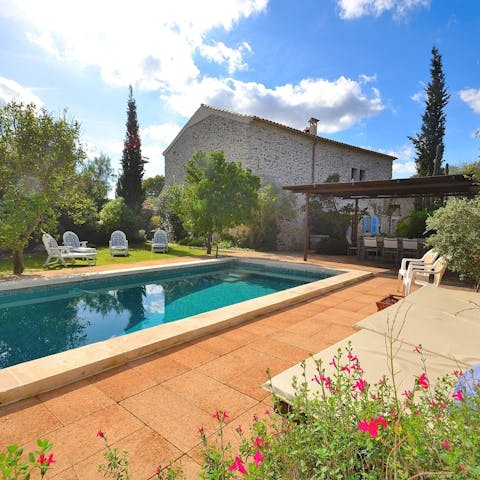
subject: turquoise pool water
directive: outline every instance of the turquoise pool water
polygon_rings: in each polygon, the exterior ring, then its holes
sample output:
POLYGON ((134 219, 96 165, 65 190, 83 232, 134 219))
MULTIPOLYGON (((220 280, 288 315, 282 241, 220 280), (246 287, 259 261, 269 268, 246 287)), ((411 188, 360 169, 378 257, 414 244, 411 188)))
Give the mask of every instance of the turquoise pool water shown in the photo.
POLYGON ((154 272, 93 281, 85 281, 0 294, 0 369, 37 358, 184 318, 328 277, 339 273, 331 270, 304 271, 293 268, 274 268, 260 264, 231 262, 223 265, 203 266, 165 272, 154 272))

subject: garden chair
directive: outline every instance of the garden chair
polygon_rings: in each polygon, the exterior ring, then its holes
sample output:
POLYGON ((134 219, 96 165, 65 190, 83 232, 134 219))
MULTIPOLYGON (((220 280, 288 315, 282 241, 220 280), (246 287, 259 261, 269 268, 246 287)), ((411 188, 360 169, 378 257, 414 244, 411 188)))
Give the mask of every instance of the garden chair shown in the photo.
POLYGON ((167 233, 163 230, 159 229, 157 230, 156 230, 154 235, 151 247, 151 251, 154 253, 160 252, 165 254, 168 250, 168 240, 167 233))
POLYGON ((66 246, 59 246, 56 240, 52 236, 45 232, 42 237, 42 241, 48 254, 48 258, 44 264, 44 267, 52 266, 58 264, 65 266, 75 263, 75 260, 86 260, 89 266, 93 264, 96 264, 97 252, 78 252, 72 251, 70 247, 66 246))
POLYGON ((119 230, 117 230, 112 233, 109 243, 109 247, 110 253, 113 256, 119 255, 128 256, 128 241, 124 232, 119 230))
POLYGON ((63 235, 63 242, 64 246, 70 247, 71 251, 78 252, 93 253, 97 253, 97 250, 94 248, 87 247, 87 241, 79 241, 77 234, 71 231, 66 231, 63 235))
POLYGON ((363 237, 363 259, 365 260, 368 255, 372 253, 376 256, 374 257, 377 258, 379 251, 379 247, 377 239, 377 237, 363 237))
POLYGON ((413 284, 423 286, 428 285, 432 285, 436 287, 439 285, 445 272, 447 267, 447 263, 444 257, 440 256, 433 264, 429 266, 409 268, 408 273, 404 278, 405 294, 409 295, 413 284))
POLYGON ((403 292, 405 283, 404 278, 409 275, 408 269, 415 268, 421 268, 427 266, 427 268, 433 265, 433 264, 439 255, 437 252, 432 249, 424 254, 422 258, 403 258, 401 264, 398 274, 398 283, 397 290, 403 292))
POLYGON ((353 254, 354 255, 358 254, 358 249, 357 242, 353 242, 352 239, 352 230, 351 226, 349 226, 345 235, 345 236, 347 243, 347 255, 353 254))
POLYGON ((382 255, 382 261, 386 260, 384 256, 391 255, 395 260, 396 265, 398 263, 399 255, 399 239, 397 238, 384 238, 383 240, 382 255))

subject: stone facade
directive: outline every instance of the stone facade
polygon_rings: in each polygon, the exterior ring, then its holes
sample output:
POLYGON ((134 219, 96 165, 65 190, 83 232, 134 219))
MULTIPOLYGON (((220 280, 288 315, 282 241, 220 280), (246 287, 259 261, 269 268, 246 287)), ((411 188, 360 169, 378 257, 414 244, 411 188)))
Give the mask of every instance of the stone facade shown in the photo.
MULTIPOLYGON (((250 169, 264 180, 281 186, 323 183, 330 174, 338 172, 340 176, 340 182, 349 182, 353 175, 364 180, 379 180, 391 178, 393 157, 320 137, 257 117, 244 115, 202 105, 192 117, 165 151, 165 184, 180 183, 184 180, 184 168, 189 158, 197 151, 223 151, 228 161, 241 162, 243 166, 250 169)), ((279 249, 297 249, 302 247, 303 241, 302 227, 303 221, 302 207, 304 203, 304 196, 297 196, 298 217, 288 222, 282 222, 279 240, 279 249)))

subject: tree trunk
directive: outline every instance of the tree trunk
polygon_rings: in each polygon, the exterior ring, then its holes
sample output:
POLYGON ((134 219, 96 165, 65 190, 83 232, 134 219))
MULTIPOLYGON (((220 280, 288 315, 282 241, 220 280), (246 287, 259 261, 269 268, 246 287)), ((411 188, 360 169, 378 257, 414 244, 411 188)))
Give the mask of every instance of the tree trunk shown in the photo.
POLYGON ((24 269, 24 261, 23 250, 18 250, 20 251, 14 251, 13 254, 13 274, 17 275, 21 275, 23 273, 24 269))
POLYGON ((206 241, 207 255, 211 254, 212 246, 212 232, 208 232, 205 237, 206 241))

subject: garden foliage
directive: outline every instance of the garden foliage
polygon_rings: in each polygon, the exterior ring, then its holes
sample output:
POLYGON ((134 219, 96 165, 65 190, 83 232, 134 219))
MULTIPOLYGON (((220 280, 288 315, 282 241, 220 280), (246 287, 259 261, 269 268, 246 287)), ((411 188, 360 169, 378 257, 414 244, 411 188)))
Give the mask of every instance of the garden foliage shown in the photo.
POLYGON ((478 292, 480 288, 480 195, 472 199, 461 199, 453 198, 449 199, 445 206, 435 211, 426 221, 428 229, 434 231, 426 241, 426 244, 434 249, 447 259, 448 269, 458 273, 461 279, 470 279, 474 281, 478 292))

